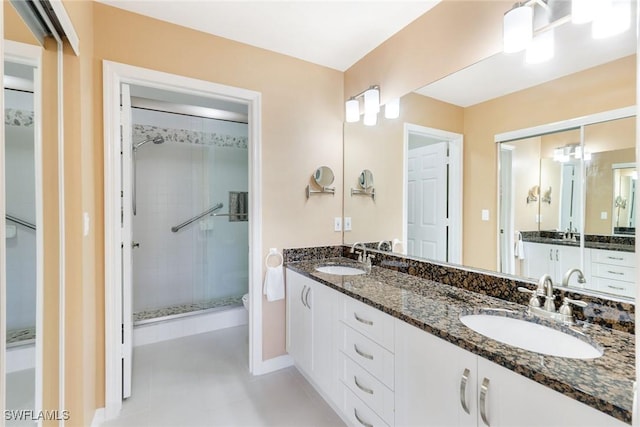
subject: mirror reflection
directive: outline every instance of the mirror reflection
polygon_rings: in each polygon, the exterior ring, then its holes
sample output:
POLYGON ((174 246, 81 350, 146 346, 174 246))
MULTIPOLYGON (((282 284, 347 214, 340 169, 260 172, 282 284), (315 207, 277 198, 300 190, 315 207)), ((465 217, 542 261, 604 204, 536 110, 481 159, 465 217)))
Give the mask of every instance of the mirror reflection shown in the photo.
POLYGON ((632 163, 630 167, 626 167, 627 164, 616 164, 612 165, 613 173, 613 235, 635 235, 635 202, 637 174, 635 163, 632 163))
MULTIPOLYGON (((595 268, 587 258, 592 255, 597 259, 605 255, 586 252, 595 246, 604 251, 633 251, 633 215, 621 207, 625 200, 635 196, 633 180, 626 178, 616 184, 626 194, 619 197, 620 208, 615 210, 614 183, 614 165, 636 162, 623 150, 635 148, 635 131, 626 134, 629 127, 635 127, 635 116, 584 126, 582 136, 578 126, 568 125, 561 131, 541 132, 534 142, 508 140, 496 151, 496 135, 560 122, 635 105, 636 43, 632 30, 608 39, 595 41, 586 26, 560 25, 554 29, 555 55, 551 61, 535 65, 525 63, 525 53, 498 54, 403 96, 400 101, 400 118, 380 119, 375 127, 356 123, 344 123, 345 172, 344 215, 352 218, 352 230, 344 233, 344 243, 367 242, 373 247, 382 240, 399 241, 393 251, 422 258, 458 263, 471 267, 504 272, 529 277, 522 256, 531 263, 545 264, 545 259, 565 259, 556 266, 545 265, 544 269, 595 268), (460 135, 462 166, 459 189, 451 186, 457 176, 451 162, 456 153, 449 144, 444 226, 445 233, 455 233, 455 214, 461 215, 459 239, 450 234, 443 240, 449 249, 459 246, 459 256, 437 255, 438 251, 410 251, 406 230, 412 226, 407 207, 408 182, 406 174, 407 131, 412 125, 460 135), (358 184, 350 179, 366 167, 376 174, 375 206, 349 194, 358 184), (548 237, 576 251, 563 257, 560 248, 529 255, 519 248, 541 233, 554 233, 548 237), (495 208, 504 197, 513 197, 512 212, 495 208), (510 176, 501 173, 507 162, 511 167, 510 176), (539 152, 533 157, 525 156, 527 150, 539 152), (450 198, 460 196, 459 204, 450 198), (501 194, 500 187, 510 190, 501 194)), ((419 220, 433 220, 437 199, 431 198, 419 220)), ((612 293, 594 278, 590 284, 579 289, 612 293)), ((626 290, 615 295, 632 295, 633 291, 626 290)))
POLYGON ((6 238, 6 271, 7 289, 6 322, 7 351, 6 378, 7 397, 6 406, 8 410, 29 410, 35 408, 35 355, 37 291, 36 196, 35 169, 35 128, 33 84, 34 68, 28 66, 5 61, 4 97, 5 103, 5 150, 6 238))

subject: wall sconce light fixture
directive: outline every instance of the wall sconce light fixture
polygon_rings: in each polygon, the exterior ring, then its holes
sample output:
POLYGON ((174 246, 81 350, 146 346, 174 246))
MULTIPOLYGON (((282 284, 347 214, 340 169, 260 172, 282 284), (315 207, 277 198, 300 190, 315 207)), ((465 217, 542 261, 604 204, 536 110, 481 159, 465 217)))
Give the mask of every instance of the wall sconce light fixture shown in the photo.
MULTIPOLYGON (((380 87, 377 85, 373 85, 366 90, 348 99, 345 104, 345 122, 352 123, 360 121, 360 104, 362 98, 363 114, 363 123, 368 126, 373 126, 377 124, 377 117, 380 110, 380 87)), ((398 118, 400 113, 399 98, 388 101, 385 105, 385 118, 390 119, 398 118)))
POLYGON ((631 0, 571 0, 571 12, 565 16, 556 19, 550 23, 550 17, 558 14, 563 2, 552 2, 548 0, 527 0, 513 4, 512 8, 503 15, 503 52, 508 53, 514 53, 527 49, 526 63, 540 63, 552 58, 554 51, 554 28, 569 22, 576 24, 592 23, 591 30, 593 39, 600 39, 610 37, 627 31, 631 26, 631 0))
POLYGON ((564 163, 569 161, 572 157, 576 159, 582 159, 588 162, 592 157, 592 153, 586 149, 583 151, 581 144, 571 144, 563 147, 559 147, 554 149, 553 156, 553 160, 559 162, 564 163))

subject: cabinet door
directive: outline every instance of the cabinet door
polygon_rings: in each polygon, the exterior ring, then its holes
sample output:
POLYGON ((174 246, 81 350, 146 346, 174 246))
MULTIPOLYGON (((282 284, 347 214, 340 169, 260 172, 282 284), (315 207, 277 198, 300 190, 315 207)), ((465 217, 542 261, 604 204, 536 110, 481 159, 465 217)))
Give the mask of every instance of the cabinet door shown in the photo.
POLYGON ((304 276, 287 269, 286 276, 287 304, 287 351, 293 358, 298 367, 308 373, 310 373, 311 365, 311 311, 307 305, 306 301, 310 291, 307 280, 304 276))
POLYGON ((395 426, 475 426, 477 422, 476 365, 477 356, 404 322, 396 320, 395 408, 395 426), (465 386, 463 379, 465 373, 467 378, 465 386))
POLYGON ((478 401, 478 425, 483 427, 489 425, 493 427, 512 427, 593 426, 621 427, 627 425, 620 421, 551 389, 513 372, 485 359, 478 357, 478 401), (488 380, 486 396, 483 403, 481 386, 488 380), (481 418, 484 410, 485 419, 481 418))
MULTIPOLYGON (((556 261, 556 275, 554 278, 554 283, 561 284, 564 273, 573 268, 582 268, 582 264, 580 256, 580 247, 556 245, 554 251, 554 258, 556 261)), ((575 287, 581 288, 584 286, 577 282, 577 275, 573 274, 568 285, 575 287)))
POLYGON ((544 274, 549 274, 554 277, 555 269, 554 246, 546 244, 527 242, 525 243, 524 275, 529 278, 537 280, 544 274))
POLYGON ((335 333, 337 318, 335 311, 335 300, 337 296, 337 292, 326 286, 308 279, 311 290, 307 299, 311 309, 311 349, 312 379, 326 396, 333 397, 337 394, 337 384, 338 378, 336 361, 338 353, 335 333))

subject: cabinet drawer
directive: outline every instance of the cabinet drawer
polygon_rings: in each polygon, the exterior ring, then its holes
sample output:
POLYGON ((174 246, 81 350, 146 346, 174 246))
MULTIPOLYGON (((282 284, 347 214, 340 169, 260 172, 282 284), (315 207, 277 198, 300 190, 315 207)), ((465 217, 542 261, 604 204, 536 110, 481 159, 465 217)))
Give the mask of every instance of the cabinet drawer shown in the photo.
POLYGON ((341 322, 340 321, 339 332, 339 349, 347 356, 370 373, 388 387, 393 390, 394 386, 394 355, 383 347, 341 322))
POLYGON ((618 281, 633 282, 635 281, 636 273, 636 268, 596 263, 591 265, 593 269, 592 276, 596 277, 605 278, 618 281))
POLYGON ((393 318, 379 310, 358 301, 349 297, 344 297, 341 317, 344 322, 389 350, 393 352, 394 346, 394 335, 393 318))
POLYGON ((636 285, 632 282, 627 282, 598 277, 594 277, 592 280, 593 288, 602 292, 621 296, 634 297, 636 285))
POLYGON ((635 267, 636 264, 635 259, 635 253, 630 252, 612 251, 604 250, 600 250, 592 249, 592 262, 614 265, 630 267, 635 267))
POLYGON ((340 368, 340 379, 356 396, 371 408, 388 424, 393 424, 394 416, 394 393, 376 378, 345 355, 341 355, 340 368))
POLYGON ((390 426, 386 423, 370 408, 356 396, 351 392, 349 388, 342 384, 342 410, 344 415, 352 426, 359 427, 387 427, 390 426))

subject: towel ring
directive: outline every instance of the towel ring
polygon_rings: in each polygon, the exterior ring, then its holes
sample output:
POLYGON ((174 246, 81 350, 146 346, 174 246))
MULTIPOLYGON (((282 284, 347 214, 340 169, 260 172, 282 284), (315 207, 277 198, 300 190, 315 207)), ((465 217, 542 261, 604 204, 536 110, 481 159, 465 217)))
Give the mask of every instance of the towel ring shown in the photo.
POLYGON ((284 259, 282 254, 278 252, 276 248, 271 248, 269 252, 265 258, 265 264, 268 268, 269 266, 268 262, 271 256, 276 256, 280 258, 279 264, 273 267, 279 267, 283 265, 284 259))

